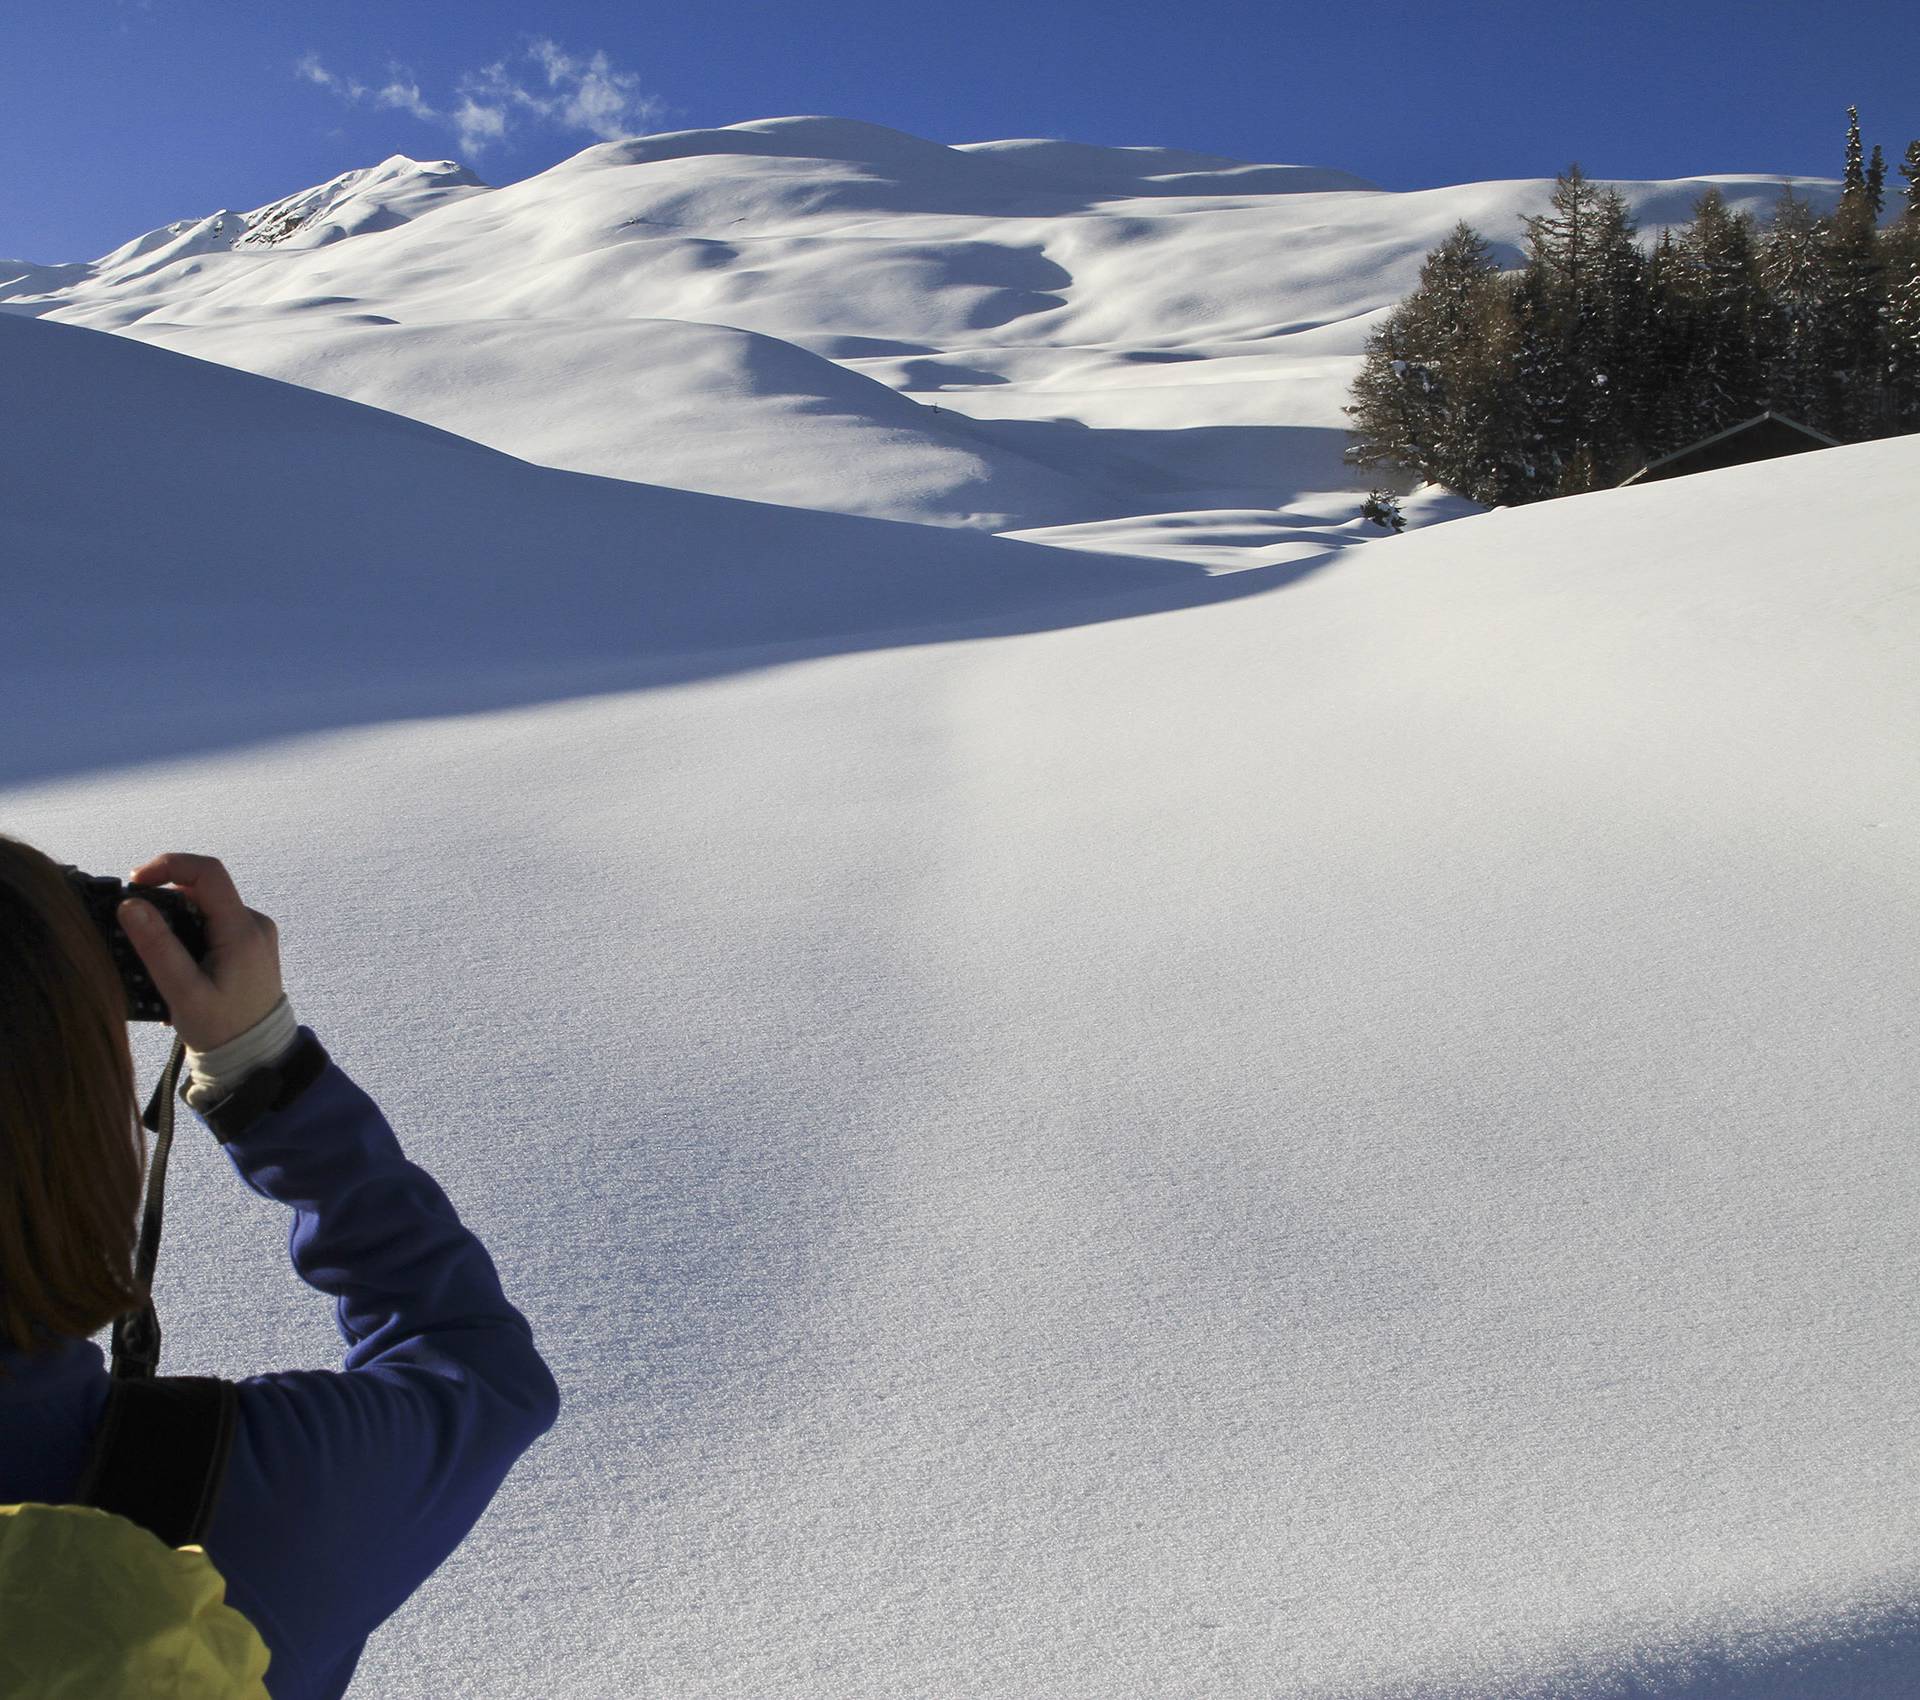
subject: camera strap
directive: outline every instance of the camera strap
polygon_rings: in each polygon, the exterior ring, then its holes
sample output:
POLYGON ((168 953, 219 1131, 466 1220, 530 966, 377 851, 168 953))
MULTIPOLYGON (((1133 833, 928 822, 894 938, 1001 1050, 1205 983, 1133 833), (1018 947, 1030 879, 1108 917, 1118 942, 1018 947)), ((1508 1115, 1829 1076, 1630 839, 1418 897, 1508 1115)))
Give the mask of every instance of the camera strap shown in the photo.
POLYGON ((116 1379, 145 1380, 155 1376, 160 1355, 161 1331, 151 1293, 163 1226, 165 1177, 174 1133, 174 1098, 185 1060, 185 1042, 176 1034, 170 1055, 140 1121, 155 1136, 149 1157, 146 1186, 134 1264, 135 1285, 146 1295, 140 1307, 115 1319, 111 1337, 111 1375, 116 1379))

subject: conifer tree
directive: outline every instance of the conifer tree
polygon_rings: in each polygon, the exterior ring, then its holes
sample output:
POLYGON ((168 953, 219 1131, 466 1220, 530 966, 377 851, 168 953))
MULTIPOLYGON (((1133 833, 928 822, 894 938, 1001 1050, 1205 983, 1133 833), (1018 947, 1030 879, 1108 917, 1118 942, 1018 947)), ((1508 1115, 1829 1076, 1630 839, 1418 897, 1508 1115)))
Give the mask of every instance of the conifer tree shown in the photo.
POLYGON ((1671 229, 1663 232, 1648 263, 1653 315, 1646 352, 1650 369, 1665 379, 1655 387, 1646 422, 1646 451, 1649 459, 1685 445, 1707 432, 1703 421, 1711 416, 1712 360, 1702 345, 1707 337, 1705 305, 1694 285, 1695 264, 1671 229))
POLYGON ((1848 128, 1843 183, 1843 197, 1850 197, 1863 193, 1865 188, 1865 175, 1863 162, 1862 141, 1857 108, 1848 106, 1848 128))
POLYGON ((1550 214, 1527 219, 1528 261, 1520 294, 1522 333, 1527 346, 1521 384, 1538 386, 1526 394, 1568 490, 1615 480, 1629 472, 1652 402, 1644 356, 1653 316, 1645 257, 1639 250, 1629 209, 1617 189, 1597 190, 1576 163, 1557 180, 1550 214))
POLYGON ((1895 431, 1920 430, 1920 216, 1909 215, 1893 225, 1883 238, 1886 291, 1883 319, 1888 400, 1886 427, 1895 431))
POLYGON ((1903 195, 1905 210, 1903 217, 1913 220, 1920 220, 1920 138, 1909 143, 1904 160, 1898 169, 1907 182, 1903 195))
POLYGON ((1500 437, 1514 418, 1511 399, 1502 394, 1504 294, 1488 245, 1463 222, 1424 260, 1418 288, 1386 317, 1372 334, 1348 410, 1355 438, 1346 458, 1358 466, 1397 465, 1417 470, 1424 478, 1483 500, 1500 500, 1500 437))
POLYGON ((1376 488, 1370 491, 1361 509, 1361 519, 1396 533, 1404 531, 1406 522, 1396 494, 1376 488))
POLYGON ((1506 504, 1533 498, 1531 465, 1536 451, 1536 431, 1525 399, 1514 379, 1517 335, 1513 313, 1513 283, 1488 261, 1488 270, 1476 288, 1469 324, 1455 347, 1453 378, 1458 406, 1437 481, 1478 501, 1506 504))
POLYGON ((1673 245, 1673 261, 1664 270, 1656 296, 1669 317, 1686 323, 1685 345, 1661 348, 1665 382, 1657 447, 1676 448, 1762 411, 1768 404, 1764 374, 1770 317, 1751 215, 1731 212, 1718 188, 1708 188, 1696 205, 1693 219, 1673 245))
POLYGON ((1556 179, 1550 213, 1524 220, 1527 237, 1527 262, 1515 291, 1517 382, 1538 431, 1534 473, 1560 487, 1578 444, 1588 434, 1593 371, 1585 341, 1584 311, 1590 304, 1588 286, 1600 217, 1599 196, 1576 162, 1556 179))
POLYGON ((1819 223, 1809 205, 1789 189, 1784 190, 1759 249, 1760 270, 1768 293, 1772 323, 1765 379, 1771 407, 1800 421, 1824 429, 1821 322, 1827 273, 1821 252, 1819 223))
POLYGON ((1817 249, 1822 273, 1817 310, 1816 339, 1820 350, 1821 378, 1815 424, 1843 440, 1856 440, 1881 430, 1886 400, 1883 385, 1885 359, 1882 320, 1885 292, 1883 259, 1871 209, 1864 192, 1844 199, 1831 217, 1820 222, 1817 249))
MULTIPOLYGON (((1630 207, 1619 190, 1610 188, 1603 194, 1599 260, 1596 268, 1597 314, 1602 372, 1607 381, 1612 440, 1609 446, 1615 462, 1633 458, 1636 447, 1645 441, 1653 407, 1664 378, 1647 356, 1656 307, 1648 258, 1641 248, 1630 207)), ((1634 467, 1616 465, 1621 477, 1634 467)))
POLYGON ((1594 246, 1594 237, 1600 214, 1600 192, 1589 182, 1577 161, 1556 179, 1551 213, 1523 219, 1529 246, 1529 262, 1544 268, 1559 286, 1575 291, 1582 285, 1594 246))
POLYGON ((1815 331, 1820 377, 1812 415, 1818 426, 1846 441, 1871 434, 1879 427, 1885 412, 1884 282, 1876 231, 1885 167, 1877 146, 1872 167, 1865 166, 1857 109, 1850 106, 1842 199, 1832 215, 1818 224, 1817 252, 1824 275, 1818 293, 1815 331))
POLYGON ((1534 500, 1554 494, 1565 472, 1572 433, 1569 373, 1564 358, 1565 334, 1544 267, 1528 264, 1508 285, 1507 301, 1510 323, 1509 388, 1525 418, 1515 459, 1517 472, 1514 502, 1534 500))
POLYGON ((1439 419, 1425 374, 1416 361, 1406 302, 1390 310, 1369 334, 1363 361, 1344 411, 1352 421, 1353 440, 1343 455, 1348 463, 1363 468, 1397 467, 1421 470, 1434 464, 1439 419))
POLYGON ((1492 469, 1501 458, 1496 438, 1512 404, 1501 383, 1504 294, 1489 246, 1477 232, 1462 221, 1429 257, 1422 270, 1415 330, 1442 414, 1429 476, 1434 481, 1485 500, 1497 479, 1492 469))
POLYGON ((1873 218, 1877 221, 1884 211, 1885 197, 1886 161, 1881 147, 1877 142, 1873 147, 1865 176, 1865 195, 1873 218))

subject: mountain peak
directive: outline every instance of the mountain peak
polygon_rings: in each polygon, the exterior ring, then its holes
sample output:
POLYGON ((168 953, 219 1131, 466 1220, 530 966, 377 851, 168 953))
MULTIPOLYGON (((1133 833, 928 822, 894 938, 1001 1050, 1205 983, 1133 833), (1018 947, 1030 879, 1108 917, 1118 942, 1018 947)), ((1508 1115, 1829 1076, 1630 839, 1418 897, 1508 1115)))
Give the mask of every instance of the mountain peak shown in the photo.
POLYGON ((396 153, 372 167, 356 169, 242 215, 243 232, 235 242, 257 245, 280 244, 300 248, 320 246, 340 238, 406 223, 449 196, 487 189, 485 182, 454 159, 424 162, 396 153))

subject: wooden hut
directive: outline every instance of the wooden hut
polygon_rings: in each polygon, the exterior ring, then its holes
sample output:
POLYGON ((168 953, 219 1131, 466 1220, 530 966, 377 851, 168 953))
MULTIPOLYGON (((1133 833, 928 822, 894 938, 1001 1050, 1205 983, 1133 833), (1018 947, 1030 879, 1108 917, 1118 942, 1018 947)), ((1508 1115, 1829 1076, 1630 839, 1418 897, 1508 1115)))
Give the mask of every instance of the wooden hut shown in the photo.
POLYGON ((1647 464, 1622 482, 1622 487, 1778 457, 1820 448, 1838 446, 1836 440, 1783 415, 1769 410, 1647 464))

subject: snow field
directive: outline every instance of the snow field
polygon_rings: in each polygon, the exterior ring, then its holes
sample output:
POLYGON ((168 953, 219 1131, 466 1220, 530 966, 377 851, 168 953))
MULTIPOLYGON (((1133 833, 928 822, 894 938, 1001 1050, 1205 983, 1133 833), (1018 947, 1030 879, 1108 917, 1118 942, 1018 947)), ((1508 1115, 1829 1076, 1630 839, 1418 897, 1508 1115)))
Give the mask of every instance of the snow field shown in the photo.
MULTIPOLYGON (((0 554, 47 565, 9 633, 7 830, 102 871, 166 847, 211 850, 280 924, 293 1000, 482 1232, 556 1366, 568 1409, 455 1560, 372 1642, 356 1694, 440 1694, 1514 1696, 1889 1700, 1913 1687, 1914 966, 1913 442, 1879 444, 1429 528, 1296 575, 1231 575, 685 495, 525 467, 408 422, 67 328, 0 323, 33 423, 0 514, 0 554), (265 469, 297 449, 300 522, 266 535, 265 469), (336 630, 287 612, 357 608, 336 630), (625 600, 617 572, 673 587, 625 600)), ((189 1141, 174 1167, 161 1296, 174 1371, 331 1362, 331 1319, 288 1275, 275 1214, 189 1141)))

